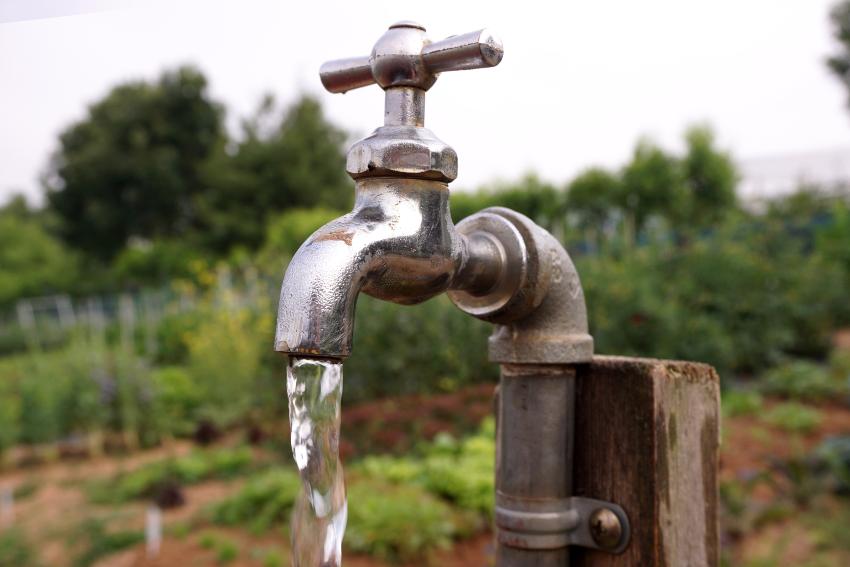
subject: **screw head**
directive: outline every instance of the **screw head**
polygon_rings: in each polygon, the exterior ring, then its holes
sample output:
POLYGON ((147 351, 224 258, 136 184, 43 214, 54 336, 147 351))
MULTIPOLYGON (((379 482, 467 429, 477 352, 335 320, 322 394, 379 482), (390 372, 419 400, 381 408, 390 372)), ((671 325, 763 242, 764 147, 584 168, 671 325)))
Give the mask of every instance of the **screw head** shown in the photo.
POLYGON ((605 549, 614 549, 619 543, 622 536, 622 525, 617 515, 609 509, 605 508, 598 508, 592 513, 589 521, 590 527, 590 531, 594 541, 601 547, 605 549))

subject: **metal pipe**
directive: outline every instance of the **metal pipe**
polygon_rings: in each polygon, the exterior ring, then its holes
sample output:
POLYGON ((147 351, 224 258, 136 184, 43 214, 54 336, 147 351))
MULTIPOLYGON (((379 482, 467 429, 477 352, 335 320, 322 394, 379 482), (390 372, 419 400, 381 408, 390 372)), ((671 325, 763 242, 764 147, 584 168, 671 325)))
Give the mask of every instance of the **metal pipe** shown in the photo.
MULTIPOLYGON (((561 502, 572 495, 572 462, 574 433, 575 369, 568 365, 505 365, 501 366, 496 488, 497 508, 537 513, 550 510, 555 514, 561 502)), ((568 566, 568 549, 562 525, 545 526, 535 535, 527 523, 521 533, 507 529, 497 513, 497 543, 496 564, 501 567, 516 566, 533 567, 568 566)))

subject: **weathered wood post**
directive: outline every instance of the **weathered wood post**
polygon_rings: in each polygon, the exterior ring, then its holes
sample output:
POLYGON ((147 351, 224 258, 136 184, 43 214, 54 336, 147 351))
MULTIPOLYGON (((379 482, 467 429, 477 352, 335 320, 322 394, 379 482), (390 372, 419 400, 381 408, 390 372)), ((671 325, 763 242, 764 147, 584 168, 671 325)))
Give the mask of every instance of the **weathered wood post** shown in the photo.
POLYGON ((714 566, 719 564, 718 489, 719 408, 719 379, 713 368, 705 364, 634 358, 597 356, 591 364, 579 367, 576 389, 576 416, 573 482, 575 495, 618 503, 630 519, 631 541, 621 555, 615 555, 579 547, 570 548, 571 565, 575 567, 628 566, 656 566, 679 567, 714 566))

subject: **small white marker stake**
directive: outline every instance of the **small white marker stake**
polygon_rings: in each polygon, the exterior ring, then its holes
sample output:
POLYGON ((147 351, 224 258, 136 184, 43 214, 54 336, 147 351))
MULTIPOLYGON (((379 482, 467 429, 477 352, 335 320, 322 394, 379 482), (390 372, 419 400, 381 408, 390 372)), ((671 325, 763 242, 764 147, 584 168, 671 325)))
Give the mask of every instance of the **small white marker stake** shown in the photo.
POLYGON ((146 515, 146 545, 147 557, 152 558, 157 556, 160 549, 162 538, 162 516, 161 511, 156 505, 148 507, 146 515))

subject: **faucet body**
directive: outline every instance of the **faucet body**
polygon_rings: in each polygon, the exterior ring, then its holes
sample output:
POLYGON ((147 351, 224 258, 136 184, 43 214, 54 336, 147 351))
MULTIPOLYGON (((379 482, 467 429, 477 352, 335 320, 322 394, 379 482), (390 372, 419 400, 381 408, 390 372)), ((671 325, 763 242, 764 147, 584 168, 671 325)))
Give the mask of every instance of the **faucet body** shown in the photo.
MULTIPOLYGON (((349 149, 346 168, 357 186, 354 210, 317 230, 297 251, 286 270, 281 289, 274 349, 292 356, 344 359, 351 353, 356 302, 360 293, 404 305, 420 303, 445 291, 460 310, 497 325, 489 341, 490 360, 502 364, 496 472, 497 565, 506 566, 568 565, 569 548, 582 534, 572 502, 572 455, 576 365, 591 361, 594 341, 588 333, 584 296, 578 275, 567 252, 555 238, 521 213, 498 207, 483 210, 454 225, 450 216, 448 184, 457 176, 457 154, 424 127, 424 96, 441 72, 493 66, 502 59, 501 43, 484 30, 431 43, 418 24, 403 21, 390 27, 369 56, 325 63, 319 75, 330 92, 342 92, 377 82, 386 91, 384 125, 349 149)), ((617 544, 622 550, 628 537, 617 544)))
POLYGON ((466 241, 456 232, 449 216, 447 184, 439 181, 379 177, 359 180, 356 184, 356 197, 353 211, 329 223, 314 233, 299 249, 288 266, 281 290, 275 348, 281 352, 343 359, 350 354, 356 300, 360 292, 385 300, 403 304, 417 304, 451 288, 467 254, 466 241))

